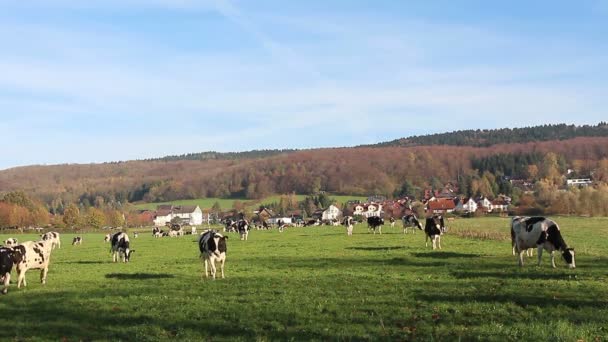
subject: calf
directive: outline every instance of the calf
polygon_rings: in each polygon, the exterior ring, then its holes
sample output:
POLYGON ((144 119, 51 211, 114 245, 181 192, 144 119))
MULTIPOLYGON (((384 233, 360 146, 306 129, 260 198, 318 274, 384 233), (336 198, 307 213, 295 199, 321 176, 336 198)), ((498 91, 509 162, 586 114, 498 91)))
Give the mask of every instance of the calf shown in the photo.
POLYGON ((7 293, 10 282, 11 273, 14 263, 14 252, 12 248, 0 247, 0 280, 3 284, 3 287, 0 293, 5 294, 7 293))
POLYGON ((575 268, 575 253, 573 248, 569 248, 562 236, 558 225, 552 220, 542 217, 513 217, 511 223, 511 228, 514 234, 516 250, 518 255, 518 264, 523 267, 523 253, 527 248, 537 247, 538 255, 538 264, 540 266, 543 248, 551 253, 551 263, 553 268, 556 268, 555 263, 554 250, 560 251, 569 268, 575 268))
POLYGON ((249 224, 249 223, 246 219, 242 219, 237 222, 237 231, 239 232, 240 238, 241 240, 245 240, 245 242, 248 238, 248 233, 250 229, 249 224))
POLYGON ((42 235, 41 234, 41 239, 46 241, 47 240, 48 240, 52 242, 52 249, 56 249, 54 248, 56 247, 60 248, 61 244, 60 239, 60 234, 56 232, 48 232, 42 235))
POLYGON ((430 239, 432 242, 432 247, 434 251, 437 248, 441 249, 441 243, 440 245, 441 236, 445 230, 445 226, 443 217, 439 215, 434 215, 426 219, 425 229, 425 247, 428 247, 428 240, 430 239))
POLYGON ((73 240, 72 245, 81 245, 82 243, 82 239, 83 241, 82 237, 78 236, 76 237, 74 237, 73 240))
POLYGON ((4 246, 8 247, 12 247, 17 245, 18 244, 18 240, 15 238, 10 238, 4 241, 4 246))
POLYGON ((374 233, 375 234, 376 233, 376 229, 378 229, 378 230, 381 235, 381 229, 384 224, 384 219, 380 217, 376 216, 372 216, 367 218, 368 228, 371 229, 374 233))
POLYGON ((214 280, 216 277, 216 262, 220 262, 221 277, 224 278, 224 268, 227 250, 226 240, 229 238, 213 230, 208 230, 201 235, 198 242, 201 255, 204 261, 205 273, 205 277, 208 277, 208 266, 210 266, 211 275, 214 280))
POLYGON ((40 275, 41 283, 45 285, 51 253, 54 244, 52 240, 43 240, 38 242, 28 241, 18 245, 13 248, 14 258, 13 258, 18 278, 17 287, 28 286, 24 274, 30 269, 40 269, 41 271, 40 275))
POLYGON ((353 226, 354 228, 353 221, 354 223, 353 217, 349 216, 345 216, 342 223, 346 227, 348 236, 352 236, 353 232, 353 226))
POLYGON ((415 233, 417 227, 419 230, 423 230, 422 224, 420 222, 415 215, 411 214, 410 215, 406 215, 402 217, 403 226, 404 232, 404 234, 407 234, 408 228, 412 228, 412 233, 415 233))
POLYGON ((113 262, 117 262, 120 257, 124 263, 129 262, 131 254, 136 251, 130 249, 129 239, 127 234, 123 232, 118 232, 113 234, 111 238, 111 251, 113 258, 113 262))

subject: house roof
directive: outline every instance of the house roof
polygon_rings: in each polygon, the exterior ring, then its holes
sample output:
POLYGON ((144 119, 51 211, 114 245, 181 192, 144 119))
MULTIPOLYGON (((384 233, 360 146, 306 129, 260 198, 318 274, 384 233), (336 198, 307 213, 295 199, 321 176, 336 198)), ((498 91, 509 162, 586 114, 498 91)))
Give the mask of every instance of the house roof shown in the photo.
POLYGON ((176 213, 180 214, 189 213, 193 213, 196 209, 199 206, 176 206, 173 208, 173 212, 176 213))
POLYGON ((171 214, 173 212, 169 209, 170 210, 164 209, 160 210, 157 210, 156 213, 157 218, 159 216, 167 216, 171 214))
POLYGON ((455 201, 451 199, 445 199, 441 198, 434 201, 429 201, 428 204, 430 210, 450 210, 455 208, 455 201))

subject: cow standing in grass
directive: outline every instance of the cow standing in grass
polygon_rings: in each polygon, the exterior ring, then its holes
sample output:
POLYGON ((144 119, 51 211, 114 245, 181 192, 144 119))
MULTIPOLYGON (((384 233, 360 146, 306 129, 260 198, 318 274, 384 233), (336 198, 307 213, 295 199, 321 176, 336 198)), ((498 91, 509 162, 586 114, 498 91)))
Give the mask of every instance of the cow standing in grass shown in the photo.
POLYGON ((248 238, 248 234, 250 229, 249 223, 246 219, 242 219, 237 222, 237 231, 239 232, 240 238, 241 240, 245 240, 245 242, 248 238))
POLYGON ((56 232, 47 232, 41 236, 41 239, 46 241, 47 240, 51 241, 52 243, 52 249, 55 249, 55 247, 61 248, 60 234, 56 232))
POLYGON ((562 236, 557 223, 550 219, 542 217, 516 217, 512 217, 511 226, 512 230, 515 236, 515 245, 518 256, 518 260, 519 266, 523 266, 523 254, 526 249, 536 247, 538 256, 538 264, 540 266, 543 248, 551 253, 551 263, 553 268, 556 267, 555 262, 554 251, 560 251, 569 268, 575 268, 575 253, 573 248, 569 248, 562 236))
POLYGON ((381 232, 382 227, 384 224, 384 219, 380 217, 376 216, 372 216, 367 218, 368 228, 372 230, 375 235, 376 231, 376 228, 379 232, 379 234, 383 234, 381 232))
POLYGON ((435 248, 441 249, 441 236, 445 230, 444 218, 440 215, 434 215, 426 219, 425 229, 425 247, 428 247, 428 240, 430 239, 432 243, 433 250, 437 249, 435 248))
POLYGON ((81 245, 83 240, 82 237, 78 236, 76 237, 74 237, 73 240, 72 245, 81 245))
POLYGON ((209 276, 208 272, 210 268, 212 278, 216 279, 216 262, 220 263, 221 278, 225 278, 224 271, 227 249, 226 240, 229 238, 213 230, 208 230, 201 235, 198 242, 201 255, 204 261, 205 273, 205 277, 209 276))
POLYGON ((402 217, 403 227, 403 231, 406 235, 408 231, 408 227, 412 229, 412 232, 414 235, 417 227, 419 230, 423 230, 423 227, 421 223, 414 214, 410 214, 402 217))
POLYGON ((394 228, 395 226, 396 221, 391 215, 390 220, 390 224, 391 228, 394 228))
POLYGON ((354 220, 352 216, 345 216, 343 220, 343 225, 346 227, 348 236, 353 236, 354 220))
POLYGON ((24 242, 14 247, 13 249, 15 269, 16 269, 18 278, 17 287, 28 286, 24 274, 30 269, 40 269, 41 271, 40 275, 41 283, 45 284, 49 266, 51 253, 54 244, 52 240, 43 240, 38 242, 28 241, 24 242))
POLYGON ((123 232, 118 232, 113 234, 111 238, 111 251, 113 259, 113 262, 117 262, 119 258, 124 262, 129 262, 131 254, 136 251, 130 249, 130 243, 129 238, 127 234, 123 232))
POLYGON ((4 284, 0 293, 5 294, 7 293, 9 284, 10 284, 11 273, 14 263, 14 251, 12 248, 0 247, 0 282, 4 284))

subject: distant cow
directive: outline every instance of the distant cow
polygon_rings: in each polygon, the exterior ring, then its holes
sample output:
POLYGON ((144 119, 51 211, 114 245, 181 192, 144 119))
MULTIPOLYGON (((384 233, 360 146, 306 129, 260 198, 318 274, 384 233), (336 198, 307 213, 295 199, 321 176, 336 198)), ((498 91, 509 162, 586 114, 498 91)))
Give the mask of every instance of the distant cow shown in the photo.
POLYGON ((425 229, 425 247, 428 247, 428 240, 430 239, 432 242, 432 247, 434 251, 437 248, 441 249, 441 236, 445 230, 444 218, 440 215, 434 215, 426 219, 425 229))
POLYGON ((82 237, 78 236, 76 237, 74 237, 73 240, 72 245, 81 245, 83 240, 82 237))
POLYGON ((394 228, 396 221, 391 215, 390 220, 390 224, 391 228, 394 228))
POLYGON ((18 240, 15 238, 8 238, 8 239, 4 241, 4 246, 9 247, 16 246, 18 244, 18 240))
POLYGON ((52 249, 56 249, 54 248, 56 247, 60 248, 61 244, 60 239, 60 234, 56 232, 48 232, 42 235, 41 234, 41 239, 47 241, 45 240, 50 240, 52 243, 52 249))
POLYGON ((249 223, 246 219, 242 219, 237 222, 237 231, 239 232, 240 238, 241 240, 245 240, 245 242, 248 238, 248 234, 250 229, 249 223))
POLYGON ((224 232, 236 232, 237 230, 237 221, 230 219, 226 219, 224 223, 224 232))
POLYGON ((154 237, 158 237, 157 234, 158 233, 162 232, 161 231, 159 227, 154 227, 152 230, 152 234, 154 237))
POLYGON ((412 228, 412 233, 415 233, 417 227, 419 230, 423 230, 422 224, 421 223, 414 214, 410 214, 402 217, 403 226, 404 232, 404 234, 407 234, 408 228, 412 228))
POLYGON ((14 263, 14 251, 12 248, 0 247, 0 280, 3 284, 3 287, 0 293, 5 294, 7 293, 10 282, 11 273, 14 263))
POLYGON ((512 230, 515 235, 515 245, 518 256, 519 265, 523 267, 523 252, 529 248, 536 247, 538 251, 538 264, 540 266, 543 248, 551 253, 551 262, 553 269, 555 266, 554 250, 562 251, 562 256, 570 268, 575 268, 575 253, 573 248, 569 248, 562 236, 557 223, 550 219, 542 217, 513 217, 511 223, 512 230))
POLYGON ((18 278, 17 287, 28 286, 24 274, 30 269, 40 269, 41 271, 40 275, 41 283, 45 285, 49 265, 51 252, 54 244, 52 240, 43 240, 38 242, 28 241, 24 242, 18 245, 13 248, 14 254, 14 263, 18 278))
POLYGON ((352 216, 345 216, 342 222, 342 224, 346 227, 348 236, 352 236, 353 232, 354 222, 354 220, 352 216))
POLYGON ((113 259, 113 262, 117 262, 119 258, 124 262, 129 262, 131 254, 136 251, 130 249, 130 243, 129 238, 127 234, 123 232, 118 232, 113 234, 111 238, 111 251, 113 259))
POLYGON ((201 255, 204 261, 205 273, 205 277, 208 277, 208 266, 210 266, 211 275, 214 280, 216 277, 216 262, 220 262, 221 277, 224 278, 224 268, 227 250, 226 240, 229 238, 213 230, 208 230, 201 235, 198 242, 201 255))
POLYGON ((134 238, 138 238, 138 232, 134 232, 133 235, 134 238))
POLYGON ((317 226, 321 225, 321 221, 318 219, 310 219, 304 223, 304 227, 311 226, 317 226))
POLYGON ((372 230, 375 233, 377 228, 378 230, 381 235, 381 229, 384 224, 384 219, 380 217, 376 216, 372 216, 367 218, 368 228, 372 230))

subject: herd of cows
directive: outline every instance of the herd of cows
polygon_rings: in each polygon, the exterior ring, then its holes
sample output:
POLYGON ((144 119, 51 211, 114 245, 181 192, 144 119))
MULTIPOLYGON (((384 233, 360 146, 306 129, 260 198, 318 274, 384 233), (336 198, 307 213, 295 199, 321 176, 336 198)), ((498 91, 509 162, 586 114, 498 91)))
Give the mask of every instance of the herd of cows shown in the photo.
MULTIPOLYGON (((41 241, 27 241, 20 243, 14 237, 4 241, 4 246, 0 248, 0 281, 3 285, 1 293, 6 294, 10 283, 11 273, 14 267, 17 274, 17 288, 27 285, 25 274, 30 269, 40 269, 40 281, 45 285, 52 250, 61 247, 60 234, 56 232, 49 232, 41 235, 41 241)), ((575 268, 575 256, 574 249, 569 247, 563 238, 556 222, 544 217, 516 217, 511 218, 511 238, 513 254, 517 256, 519 266, 523 266, 523 253, 530 252, 530 249, 536 247, 538 252, 538 265, 540 265, 543 250, 550 252, 552 268, 555 268, 554 251, 560 251, 568 267, 575 268)), ((198 245, 204 264, 206 277, 216 278, 216 262, 220 265, 221 278, 224 278, 224 267, 226 259, 228 237, 216 230, 209 229, 201 233, 198 239, 198 245)), ((431 239, 433 249, 441 248, 441 236, 448 232, 443 216, 436 215, 426 218, 424 227, 415 215, 407 215, 402 218, 404 233, 410 228, 421 230, 425 232, 425 247, 431 239)), ((113 262, 128 262, 135 251, 130 246, 129 235, 123 231, 105 235, 105 241, 110 243, 113 262)), ((238 232, 242 240, 247 240, 250 227, 248 220, 242 219, 237 221, 231 220, 225 222, 224 232, 238 232)), ((168 236, 173 237, 188 234, 197 234, 194 226, 191 232, 185 233, 180 226, 170 226, 171 230, 167 233, 155 227, 152 233, 154 237, 168 236)), ((367 218, 368 229, 374 233, 378 231, 381 235, 381 230, 385 220, 377 216, 367 218)), ((356 223, 353 217, 347 215, 341 222, 346 229, 348 237, 352 235, 356 223)), ((83 238, 78 236, 73 239, 72 245, 82 244, 83 238)), ((285 225, 279 222, 279 231, 283 231, 285 225)), ((391 226, 395 226, 395 220, 391 218, 391 226)), ((138 233, 134 232, 133 237, 137 238, 138 233)))

